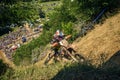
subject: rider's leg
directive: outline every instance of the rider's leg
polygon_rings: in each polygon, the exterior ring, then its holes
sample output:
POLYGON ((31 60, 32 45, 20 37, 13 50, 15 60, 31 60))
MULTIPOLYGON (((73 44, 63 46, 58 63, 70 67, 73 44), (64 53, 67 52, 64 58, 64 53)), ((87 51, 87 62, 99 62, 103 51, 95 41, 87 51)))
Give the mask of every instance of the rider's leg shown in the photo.
POLYGON ((58 59, 57 58, 59 53, 57 48, 55 48, 54 51, 54 58, 55 62, 58 62, 58 59))

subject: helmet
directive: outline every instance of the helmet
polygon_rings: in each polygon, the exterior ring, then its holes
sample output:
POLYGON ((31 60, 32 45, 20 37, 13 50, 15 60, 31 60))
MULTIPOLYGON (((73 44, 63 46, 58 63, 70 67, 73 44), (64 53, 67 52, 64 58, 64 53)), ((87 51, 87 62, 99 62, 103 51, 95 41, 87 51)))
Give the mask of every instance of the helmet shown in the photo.
POLYGON ((57 30, 56 33, 56 35, 59 35, 60 31, 61 30, 57 30))

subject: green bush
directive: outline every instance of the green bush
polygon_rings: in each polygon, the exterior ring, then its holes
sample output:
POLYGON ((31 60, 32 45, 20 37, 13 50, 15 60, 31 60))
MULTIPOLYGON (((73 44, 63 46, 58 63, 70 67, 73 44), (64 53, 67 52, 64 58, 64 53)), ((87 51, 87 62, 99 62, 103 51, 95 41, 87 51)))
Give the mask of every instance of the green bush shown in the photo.
POLYGON ((34 50, 37 46, 39 48, 41 46, 46 46, 50 41, 52 37, 52 31, 44 31, 40 36, 40 37, 34 40, 32 40, 29 44, 23 45, 18 49, 17 50, 15 53, 15 55, 13 55, 14 61, 15 64, 18 65, 22 65, 22 64, 26 65, 30 64, 31 58, 32 60, 31 54, 32 56, 32 50, 34 50))
POLYGON ((0 72, 0 76, 5 74, 5 73, 9 67, 8 68, 7 64, 3 63, 3 62, 0 58, 0 70, 1 68, 0 72))
POLYGON ((90 20, 96 17, 96 16, 102 9, 106 7, 111 8, 113 8, 120 7, 119 4, 116 4, 120 2, 120 1, 116 0, 73 0, 71 3, 71 0, 62 0, 63 6, 67 8, 65 9, 68 9, 70 14, 73 14, 75 16, 77 16, 75 17, 79 20, 80 19, 86 20, 90 20))
POLYGON ((41 5, 39 2, 37 3, 34 1, 30 2, 17 2, 16 4, 8 5, 10 4, 6 5, 3 5, 1 2, 0 7, 0 26, 4 27, 4 26, 12 24, 12 23, 17 24, 18 24, 23 21, 27 21, 34 22, 34 21, 42 16, 43 17, 45 17, 45 14, 42 10, 40 5, 41 5))
POLYGON ((61 26, 64 33, 64 34, 68 35, 72 35, 71 41, 73 41, 77 35, 77 32, 73 26, 73 24, 74 23, 70 22, 66 24, 64 23, 62 23, 62 26, 61 26))

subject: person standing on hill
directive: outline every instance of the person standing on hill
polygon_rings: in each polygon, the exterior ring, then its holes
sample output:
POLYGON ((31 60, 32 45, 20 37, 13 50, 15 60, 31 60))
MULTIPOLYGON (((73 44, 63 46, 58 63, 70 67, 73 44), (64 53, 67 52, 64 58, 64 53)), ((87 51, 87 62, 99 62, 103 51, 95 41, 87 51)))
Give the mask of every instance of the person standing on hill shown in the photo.
POLYGON ((22 41, 24 44, 27 40, 25 36, 22 36, 22 41))

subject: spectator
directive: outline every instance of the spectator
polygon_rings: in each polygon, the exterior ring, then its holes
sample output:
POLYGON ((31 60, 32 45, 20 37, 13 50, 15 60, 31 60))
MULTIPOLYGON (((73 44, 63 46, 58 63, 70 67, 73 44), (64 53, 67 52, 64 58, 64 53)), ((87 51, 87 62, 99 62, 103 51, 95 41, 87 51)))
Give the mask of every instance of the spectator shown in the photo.
POLYGON ((24 36, 22 36, 22 42, 25 43, 26 41, 26 37, 24 36))

